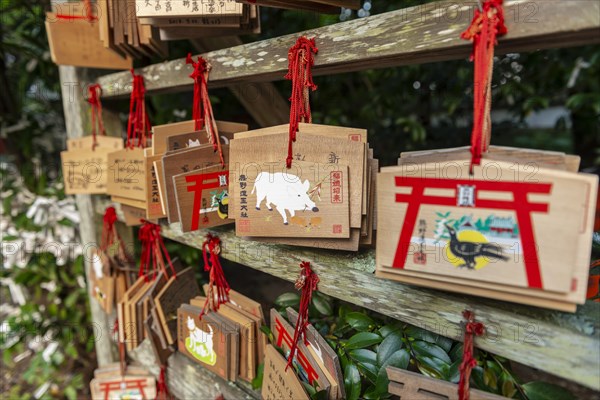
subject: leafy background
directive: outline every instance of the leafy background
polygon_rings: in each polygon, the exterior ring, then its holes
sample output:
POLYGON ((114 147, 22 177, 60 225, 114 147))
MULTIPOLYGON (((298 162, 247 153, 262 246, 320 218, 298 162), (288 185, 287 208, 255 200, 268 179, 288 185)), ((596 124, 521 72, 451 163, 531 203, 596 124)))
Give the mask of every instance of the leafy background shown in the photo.
MULTIPOLYGON (((385 166, 394 163, 400 151, 460 146, 468 143, 472 101, 472 65, 465 60, 451 61, 317 77, 318 91, 311 97, 315 122, 368 128, 376 155, 385 166)), ((81 258, 76 258, 59 268, 53 255, 40 253, 21 268, 1 269, 0 278, 9 278, 26 288, 28 302, 22 306, 14 305, 8 288, 1 284, 3 333, 0 337, 2 348, 2 394, 11 398, 31 398, 35 390, 46 383, 51 383, 41 398, 75 398, 86 393, 88 379, 95 366, 94 350, 85 334, 73 336, 69 326, 89 326, 89 313, 85 288, 78 280, 83 274, 81 258), (48 358, 43 355, 44 347, 31 344, 50 333, 61 347, 48 358)), ((600 151, 600 48, 596 45, 498 56, 495 67, 493 97, 494 110, 503 110, 509 116, 494 124, 492 144, 565 151, 581 155, 583 168, 597 172, 600 151), (550 127, 533 128, 526 122, 534 113, 552 107, 565 111, 550 127)), ((16 164, 25 187, 35 194, 61 199, 59 152, 64 148, 64 124, 57 67, 51 62, 43 22, 50 0, 0 0, 0 162, 16 164)), ((392 321, 378 315, 356 309, 318 294, 311 313, 313 322, 342 358, 349 398, 385 398, 382 367, 387 363, 456 382, 456 364, 461 345, 420 329, 392 321)), ((513 363, 491 354, 478 352, 479 364, 473 375, 473 385, 488 391, 532 400, 569 398, 569 394, 553 386, 535 382, 523 383, 512 370, 513 363)), ((257 37, 244 37, 246 41, 277 36, 337 22, 339 17, 299 12, 263 9, 263 33, 257 37)), ((192 93, 153 96, 148 100, 152 121, 157 124, 189 119, 192 93)), ((36 225, 26 216, 27 204, 17 207, 15 193, 23 189, 15 186, 14 175, 2 168, 3 219, 8 219, 21 231, 41 231, 49 227, 36 225)), ((221 119, 245 122, 256 128, 255 123, 226 89, 218 89, 211 92, 216 115, 221 119)), ((427 2, 411 0, 374 0, 372 14, 427 2)), ((198 265, 198 252, 170 242, 169 250, 191 265, 198 265)), ((184 42, 170 43, 170 58, 183 57, 192 49, 184 42)), ((296 306, 297 294, 287 294, 276 300, 279 307, 296 306)), ((105 106, 122 112, 121 119, 126 121, 126 102, 105 102, 105 106)), ((262 295, 267 299, 280 290, 280 284, 265 285, 262 295)), ((275 86, 287 98, 289 82, 277 81, 275 86)), ((138 67, 161 60, 137 60, 138 67)))

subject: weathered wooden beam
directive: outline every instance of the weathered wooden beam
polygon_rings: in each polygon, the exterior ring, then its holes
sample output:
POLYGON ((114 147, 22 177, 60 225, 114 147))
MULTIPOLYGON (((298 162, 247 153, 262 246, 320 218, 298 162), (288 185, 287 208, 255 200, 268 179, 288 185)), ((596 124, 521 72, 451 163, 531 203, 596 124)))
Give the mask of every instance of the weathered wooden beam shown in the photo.
MULTIPOLYGON (((215 399, 222 394, 225 399, 248 400, 259 399, 260 395, 251 389, 249 385, 243 382, 229 382, 195 363, 181 353, 176 352, 169 358, 166 376, 169 391, 176 399, 215 399)), ((158 378, 160 371, 160 367, 148 340, 144 340, 137 348, 128 353, 134 361, 141 365, 158 378)))
MULTIPOLYGON (((234 85, 230 85, 228 88, 246 110, 261 127, 265 127, 274 126, 286 123, 289 117, 289 104, 281 95, 273 83, 269 82, 251 82, 234 85)), ((223 37, 194 39, 190 40, 196 50, 201 52, 218 50, 237 46, 242 44, 241 38, 235 36, 227 36, 223 37)))
MULTIPOLYGON (((202 54, 213 66, 210 85, 217 86, 283 79, 287 69, 287 51, 300 35, 316 36, 319 49, 313 73, 322 75, 378 68, 467 58, 471 50, 471 44, 459 38, 461 32, 469 26, 476 2, 459 3, 452 1, 442 1, 394 11, 331 25, 299 33, 265 40, 202 54)), ((585 0, 548 0, 541 2, 510 0, 505 2, 506 23, 510 33, 500 38, 497 53, 504 53, 573 46, 600 42, 600 2, 585 0)), ((189 77, 190 67, 185 65, 185 59, 179 59, 138 69, 145 77, 148 92, 191 90, 192 81, 189 77)), ((105 99, 127 96, 131 90, 131 76, 128 71, 103 76, 97 80, 103 87, 105 99)))

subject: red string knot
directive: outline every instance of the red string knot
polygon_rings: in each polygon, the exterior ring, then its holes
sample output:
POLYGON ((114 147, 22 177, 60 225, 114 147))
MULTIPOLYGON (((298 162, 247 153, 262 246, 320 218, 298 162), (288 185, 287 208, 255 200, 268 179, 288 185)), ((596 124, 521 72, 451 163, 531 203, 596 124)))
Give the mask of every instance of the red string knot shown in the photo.
POLYGON ((105 213, 103 217, 103 222, 107 229, 110 230, 112 229, 114 225, 117 220, 117 215, 116 210, 114 207, 110 206, 106 208, 105 213))

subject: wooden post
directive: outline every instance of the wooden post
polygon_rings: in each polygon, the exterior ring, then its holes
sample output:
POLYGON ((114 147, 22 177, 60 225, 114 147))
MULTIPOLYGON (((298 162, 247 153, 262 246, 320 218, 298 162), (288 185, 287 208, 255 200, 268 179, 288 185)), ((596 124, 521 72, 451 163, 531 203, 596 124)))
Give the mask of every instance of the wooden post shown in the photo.
MULTIPOLYGON (((89 132, 89 106, 86 101, 87 84, 91 82, 88 70, 69 66, 60 66, 59 69, 67 138, 75 138, 83 136, 85 132, 89 132)), ((110 336, 112 332, 108 317, 101 308, 99 303, 90 296, 89 300, 95 339, 95 343, 98 365, 102 366, 111 363, 115 360, 112 353, 110 336)), ((85 250, 85 245, 91 243, 98 243, 96 221, 92 195, 76 195, 76 204, 81 217, 79 228, 81 244, 85 250)), ((89 280, 91 261, 85 254, 85 272, 86 284, 89 280)))

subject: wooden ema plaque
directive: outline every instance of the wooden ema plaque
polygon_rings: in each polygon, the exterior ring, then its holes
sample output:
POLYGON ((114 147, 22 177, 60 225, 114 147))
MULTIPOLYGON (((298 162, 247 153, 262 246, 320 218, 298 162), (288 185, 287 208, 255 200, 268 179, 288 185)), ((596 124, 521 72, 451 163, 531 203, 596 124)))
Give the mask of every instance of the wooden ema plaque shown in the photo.
POLYGON ((91 395, 93 400, 122 399, 131 399, 150 400, 155 399, 157 394, 156 389, 156 382, 154 378, 150 376, 127 375, 123 376, 116 370, 112 377, 102 378, 94 378, 90 383, 91 395))
MULTIPOLYGON (((318 332, 311 323, 306 328, 306 339, 308 343, 307 347, 326 375, 331 385, 330 399, 345 399, 344 380, 338 355, 318 332)), ((289 307, 285 310, 292 326, 296 325, 298 318, 298 313, 293 309, 289 307)))
POLYGON ((115 281, 115 277, 111 275, 110 260, 105 253, 95 249, 92 253, 92 267, 90 273, 90 296, 96 299, 105 313, 111 314, 112 312, 114 301, 115 281))
MULTIPOLYGON (((315 359, 312 354, 304 344, 302 340, 298 340, 297 353, 293 362, 301 373, 299 377, 301 380, 312 386, 316 385, 319 391, 326 391, 329 398, 330 392, 330 384, 320 365, 315 359)), ((287 358, 288 357, 293 343, 294 329, 275 309, 271 309, 271 330, 274 336, 275 344, 282 349, 287 358)))
MULTIPOLYGON (((437 400, 443 399, 450 400, 458 400, 458 385, 448 382, 432 378, 416 373, 392 367, 387 367, 387 373, 390 382, 388 388, 389 393, 402 399, 437 400)), ((501 396, 474 389, 469 390, 470 400, 506 400, 506 397, 501 396)))
POLYGON ((61 152, 61 161, 66 194, 103 194, 107 192, 107 182, 109 177, 108 164, 108 154, 116 150, 123 149, 123 140, 119 138, 100 136, 97 137, 97 145, 93 149, 93 137, 89 136, 77 139, 69 139, 67 143, 67 151, 61 152))
POLYGON ((104 47, 100 38, 100 30, 98 21, 90 23, 87 19, 59 20, 56 15, 58 14, 47 12, 45 24, 50 50, 52 61, 59 65, 70 65, 82 67, 113 69, 120 69, 124 70, 132 68, 133 62, 132 58, 125 58, 110 49, 104 47))
POLYGON ((145 203, 146 199, 146 191, 145 164, 144 149, 135 147, 137 148, 127 149, 109 153, 108 158, 108 164, 109 174, 107 182, 107 193, 112 196, 136 200, 145 203))
POLYGON ((167 138, 167 152, 183 150, 188 148, 200 146, 202 144, 207 144, 201 142, 206 141, 206 136, 204 131, 197 131, 193 132, 174 135, 167 138))
POLYGON ((182 304, 189 302, 189 300, 201 294, 195 276, 193 268, 190 267, 178 273, 176 278, 172 277, 167 283, 156 297, 155 302, 156 309, 166 337, 169 344, 174 344, 176 340, 177 330, 177 321, 176 317, 178 307, 182 304))
POLYGON ((261 393, 262 399, 267 400, 308 400, 309 398, 302 384, 291 367, 286 370, 286 360, 272 345, 268 344, 265 351, 264 372, 263 383, 261 393))
POLYGON ((233 176, 230 168, 231 186, 235 186, 235 209, 229 209, 230 215, 236 219, 236 232, 237 236, 276 237, 301 237, 346 238, 350 236, 349 218, 348 173, 347 166, 336 164, 321 164, 302 161, 295 161, 291 169, 287 169, 284 162, 257 163, 243 167, 233 176))
POLYGON ((219 164, 209 167, 203 168, 178 175, 172 176, 179 218, 182 228, 182 232, 188 232, 222 225, 235 222, 228 217, 228 209, 229 197, 228 193, 229 179, 229 171, 228 166, 223 167, 219 164))
POLYGON ((154 0, 151 2, 144 0, 136 0, 136 12, 138 17, 167 17, 190 16, 225 16, 229 15, 238 16, 242 16, 242 9, 243 5, 238 3, 234 0, 222 0, 218 1, 196 0, 185 1, 179 0, 154 0))
POLYGON ((147 155, 145 158, 145 162, 144 166, 146 183, 145 187, 146 191, 145 200, 147 205, 146 208, 146 219, 157 219, 166 217, 166 214, 163 210, 161 201, 157 171, 154 163, 162 159, 162 155, 147 155))
POLYGON ((468 160, 403 165, 385 168, 379 176, 377 270, 378 275, 388 277, 395 274, 413 278, 437 280, 446 283, 455 283, 574 303, 583 301, 585 291, 582 284, 585 279, 588 260, 581 253, 588 254, 593 214, 590 204, 594 204, 597 191, 597 177, 549 169, 537 169, 534 174, 530 165, 485 160, 472 178, 468 174, 468 160), (575 253, 570 249, 574 246, 579 250, 575 253))
MULTIPOLYGON (((96 135, 96 145, 95 149, 105 149, 114 151, 124 149, 124 143, 123 138, 100 135, 96 135)), ((83 150, 92 149, 94 144, 94 140, 93 136, 83 136, 85 137, 67 139, 67 151, 79 151, 83 150)))
MULTIPOLYGON (((256 320, 237 307, 228 303, 221 305, 217 311, 213 312, 222 317, 239 332, 239 358, 231 361, 238 364, 238 369, 239 377, 244 380, 250 382, 255 378, 257 365, 256 350, 257 340, 256 342, 257 325, 256 320)), ((190 305, 203 309, 206 301, 206 297, 198 296, 190 301, 190 305)))
MULTIPOLYGON (((261 304, 250 298, 234 290, 229 290, 229 297, 230 301, 228 304, 237 308, 249 318, 253 319, 256 325, 257 330, 255 336, 257 339, 256 345, 257 349, 258 365, 264 358, 264 349, 268 342, 268 338, 259 328, 266 323, 261 304)), ((208 283, 203 286, 203 290, 206 294, 208 290, 208 283)))
MULTIPOLYGON (((123 213, 126 226, 138 226, 142 224, 142 220, 146 217, 146 213, 145 209, 131 206, 121 202, 121 209, 123 213)), ((115 201, 120 202, 119 199, 112 197, 112 200, 115 201)))
MULTIPOLYGON (((205 128, 196 132, 195 127, 195 120, 186 121, 155 126, 153 128, 153 140, 152 147, 154 155, 163 154, 167 152, 179 150, 196 146, 209 144, 205 128)), ((229 144, 229 140, 233 139, 235 133, 240 132, 247 131, 248 125, 223 121, 216 121, 217 127, 222 144, 229 144)))
MULTIPOLYGON (((217 318, 216 313, 210 313, 206 314, 200 319, 201 308, 192 306, 184 303, 178 310, 177 316, 178 324, 178 350, 189 358, 225 379, 230 379, 230 344, 231 339, 221 320, 217 318)), ((235 381, 235 376, 231 378, 235 381)))
MULTIPOLYGON (((173 179, 174 176, 190 172, 217 165, 221 166, 218 152, 215 152, 212 145, 203 145, 188 149, 167 154, 162 158, 163 170, 163 179, 165 183, 165 196, 167 212, 169 223, 179 222, 179 216, 173 179)), ((226 164, 228 161, 229 149, 229 145, 222 145, 224 159, 226 164)))
MULTIPOLYGON (((301 124, 301 130, 293 147, 294 155, 293 166, 298 162, 302 161, 322 164, 347 165, 349 171, 348 179, 350 211, 350 227, 355 228, 360 228, 363 208, 363 197, 366 202, 366 193, 363 189, 366 181, 366 145, 363 141, 366 137, 366 131, 346 128, 339 128, 320 125, 301 124)), ((240 173, 255 163, 265 163, 284 162, 287 154, 288 144, 288 124, 275 127, 267 128, 235 134, 235 139, 231 142, 230 167, 231 173, 240 173), (260 162, 256 158, 256 154, 260 154, 260 162)), ((231 188, 232 197, 237 200, 236 192, 238 187, 231 188)))

